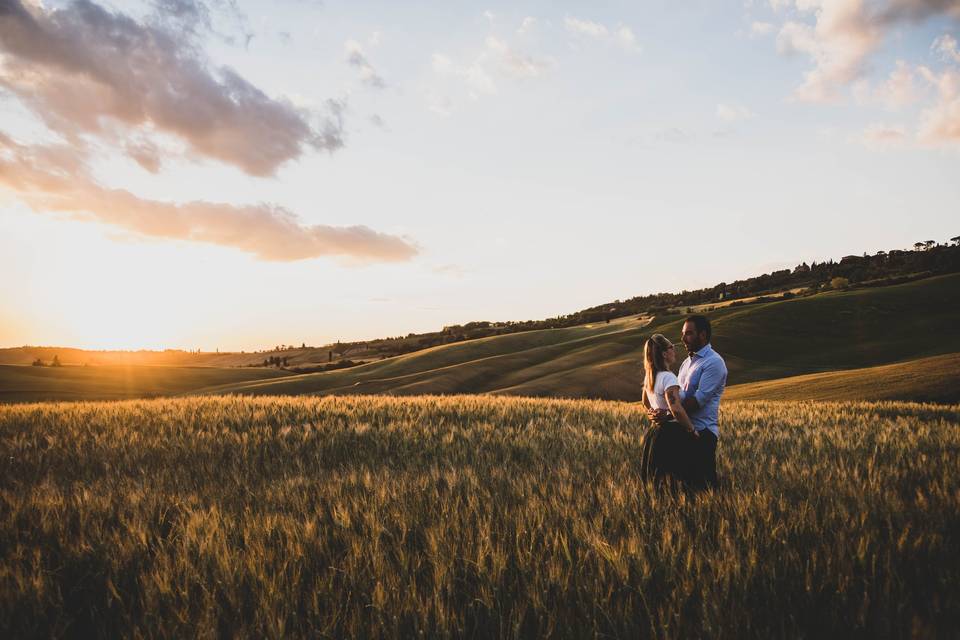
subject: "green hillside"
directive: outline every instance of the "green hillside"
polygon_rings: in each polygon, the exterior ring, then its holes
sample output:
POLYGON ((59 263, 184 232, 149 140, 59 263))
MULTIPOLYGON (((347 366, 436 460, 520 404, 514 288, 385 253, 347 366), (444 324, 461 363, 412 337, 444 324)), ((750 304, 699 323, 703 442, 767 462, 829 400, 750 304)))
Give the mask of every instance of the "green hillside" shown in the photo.
MULTIPOLYGON (((509 334, 443 345, 342 370, 298 375, 266 368, 129 366, 52 367, 0 366, 0 401, 25 401, 51 399, 105 399, 194 393, 275 395, 326 394, 435 394, 480 393, 537 396, 599 398, 635 401, 640 397, 642 345, 651 332, 661 332, 679 343, 681 314, 648 319, 632 316, 601 323, 509 334)), ((960 333, 953 327, 960 314, 960 275, 947 275, 886 287, 822 293, 814 296, 719 309, 709 314, 714 324, 714 346, 727 359, 730 386, 824 372, 854 370, 960 352, 960 333)), ((891 398, 914 399, 919 392, 905 382, 891 398)), ((761 387, 776 395, 784 387, 761 387)), ((869 372, 857 374, 868 385, 869 372)))
POLYGON ((37 367, 18 365, 0 365, 0 402, 24 402, 54 400, 103 400, 137 398, 178 394, 215 385, 285 377, 287 373, 271 369, 116 365, 88 366, 37 367))
POLYGON ((737 385, 727 388, 724 400, 792 400, 841 401, 854 400, 874 401, 883 400, 908 400, 922 402, 960 403, 960 352, 906 362, 852 370, 828 372, 737 385))
MULTIPOLYGON (((326 393, 372 393, 409 394, 493 393, 542 396, 593 397, 627 400, 639 400, 641 352, 644 340, 656 330, 678 342, 683 316, 665 316, 648 325, 629 319, 611 323, 500 336, 439 347, 340 371, 302 375, 279 380, 227 385, 206 391, 217 393, 285 394, 326 393)), ((710 314, 714 324, 714 345, 727 359, 731 385, 826 371, 856 369, 960 351, 960 333, 953 328, 960 310, 960 275, 947 275, 889 287, 830 292, 814 296, 718 310, 710 314)))

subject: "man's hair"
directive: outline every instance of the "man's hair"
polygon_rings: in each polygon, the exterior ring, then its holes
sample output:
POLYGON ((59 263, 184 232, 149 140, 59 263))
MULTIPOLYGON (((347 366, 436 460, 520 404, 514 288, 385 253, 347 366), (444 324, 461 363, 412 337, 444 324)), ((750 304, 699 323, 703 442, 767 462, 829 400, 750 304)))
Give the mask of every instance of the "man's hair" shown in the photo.
POLYGON ((693 323, 698 333, 703 332, 705 333, 707 342, 710 342, 712 334, 711 325, 709 319, 702 315, 697 314, 688 316, 685 321, 693 323))

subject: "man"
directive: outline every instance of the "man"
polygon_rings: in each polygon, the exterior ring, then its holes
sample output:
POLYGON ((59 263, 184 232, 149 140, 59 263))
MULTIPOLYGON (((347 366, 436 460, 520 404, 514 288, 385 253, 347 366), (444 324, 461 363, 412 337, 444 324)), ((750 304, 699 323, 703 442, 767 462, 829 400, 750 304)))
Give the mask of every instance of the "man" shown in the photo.
MULTIPOLYGON (((719 433, 719 411, 720 399, 726 384, 727 370, 723 359, 710 345, 712 332, 709 320, 703 315, 692 315, 687 318, 683 326, 681 338, 688 353, 679 370, 680 394, 683 406, 690 418, 695 430, 692 446, 691 472, 689 482, 692 487, 700 489, 717 486, 716 461, 716 450, 719 433)), ((651 410, 648 414, 652 420, 659 422, 669 419, 669 413, 651 410)))

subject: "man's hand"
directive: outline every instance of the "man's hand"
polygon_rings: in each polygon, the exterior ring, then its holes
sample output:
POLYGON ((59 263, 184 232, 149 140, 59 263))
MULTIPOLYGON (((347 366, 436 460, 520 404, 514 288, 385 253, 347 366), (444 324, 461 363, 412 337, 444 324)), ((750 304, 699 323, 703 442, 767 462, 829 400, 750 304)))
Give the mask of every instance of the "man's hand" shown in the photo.
POLYGON ((671 412, 667 410, 651 408, 647 410, 647 415, 650 421, 657 424, 663 424, 672 418, 671 412))

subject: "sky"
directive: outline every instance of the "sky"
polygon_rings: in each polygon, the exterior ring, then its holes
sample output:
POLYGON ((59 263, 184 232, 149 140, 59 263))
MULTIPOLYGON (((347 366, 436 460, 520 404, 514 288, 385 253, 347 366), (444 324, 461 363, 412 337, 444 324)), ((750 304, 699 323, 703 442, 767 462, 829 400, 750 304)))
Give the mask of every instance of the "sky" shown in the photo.
POLYGON ((145 2, 0 0, 0 346, 51 345, 101 349, 257 350, 280 344, 321 344, 432 331, 463 322, 541 319, 647 293, 698 288, 808 262, 956 237, 960 179, 960 0, 808 0, 653 2, 443 2, 164 0, 145 2))

